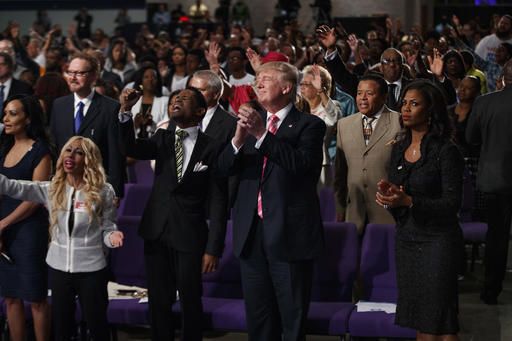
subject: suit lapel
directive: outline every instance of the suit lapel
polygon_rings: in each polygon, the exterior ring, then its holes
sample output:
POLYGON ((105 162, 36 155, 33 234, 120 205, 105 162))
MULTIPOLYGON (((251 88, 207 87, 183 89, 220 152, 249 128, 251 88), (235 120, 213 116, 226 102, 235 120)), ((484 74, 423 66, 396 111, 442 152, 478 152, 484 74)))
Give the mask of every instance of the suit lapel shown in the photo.
POLYGON ((170 130, 169 127, 167 132, 165 141, 167 149, 169 152, 169 170, 170 176, 171 182, 170 180, 171 191, 173 191, 178 185, 176 167, 176 157, 174 144, 175 142, 175 125, 169 124, 170 130))
POLYGON ((207 142, 204 133, 202 133, 199 129, 197 139, 192 152, 189 162, 185 171, 183 175, 181 183, 185 182, 190 173, 193 172, 194 166, 195 166, 197 162, 202 161, 201 158, 203 154, 203 152, 206 148, 207 146, 207 142))
POLYGON ((354 115, 354 119, 352 122, 351 126, 350 131, 352 135, 352 139, 357 142, 356 145, 361 146, 362 146, 361 151, 363 153, 366 147, 363 132, 362 117, 361 113, 358 113, 354 115))
POLYGON ((204 132, 205 133, 210 136, 216 136, 215 132, 219 130, 222 125, 223 121, 223 116, 218 114, 219 108, 217 108, 212 117, 208 125, 208 126, 204 132))
POLYGON ((371 136, 368 144, 366 147, 365 152, 369 150, 385 135, 388 130, 390 122, 389 113, 389 111, 385 108, 377 122, 376 126, 371 136))
POLYGON ((89 107, 82 123, 81 123, 79 131, 78 130, 77 135, 82 135, 86 128, 91 125, 99 114, 100 113, 101 105, 100 103, 101 99, 99 98, 99 94, 95 93, 92 99, 90 107, 89 107))
POLYGON ((61 141, 63 146, 68 138, 75 135, 74 130, 74 116, 76 109, 74 106, 74 95, 72 94, 66 97, 64 105, 64 112, 59 114, 59 132, 62 128, 65 138, 65 141, 61 141))
MULTIPOLYGON (((288 114, 280 125, 275 135, 281 139, 285 139, 286 137, 290 136, 294 133, 295 129, 295 124, 298 120, 300 116, 300 112, 293 106, 288 114)), ((266 181, 274 166, 274 163, 269 160, 268 159, 263 176, 262 182, 266 181)), ((266 123, 266 112, 264 116, 266 123)))

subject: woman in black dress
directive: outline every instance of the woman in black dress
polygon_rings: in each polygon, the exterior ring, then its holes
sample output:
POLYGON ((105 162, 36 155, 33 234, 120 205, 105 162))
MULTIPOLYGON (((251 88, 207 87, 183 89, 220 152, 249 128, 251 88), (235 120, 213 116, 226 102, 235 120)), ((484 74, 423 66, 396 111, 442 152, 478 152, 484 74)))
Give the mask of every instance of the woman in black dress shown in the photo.
MULTIPOLYGON (((49 340, 49 312, 47 300, 47 270, 45 259, 48 243, 48 219, 46 210, 42 205, 1 196, 0 205, 0 235, 4 256, 0 258, 0 296, 5 297, 9 329, 12 340, 25 340, 25 311, 23 301, 30 302, 36 339, 40 341, 49 340)), ((8 98, 4 104, 3 120, 4 130, 0 137, 0 173, 11 179, 24 180, 48 180, 51 173, 50 145, 44 127, 44 116, 41 105, 35 96, 18 95, 8 98)))
POLYGON ((462 244, 462 236, 457 215, 461 204, 464 161, 458 149, 452 141, 453 128, 446 107, 444 96, 437 86, 428 81, 416 81, 405 87, 401 108, 404 130, 394 145, 389 167, 389 180, 381 180, 378 185, 377 203, 391 211, 397 223, 396 244, 396 254, 398 297, 396 323, 401 326, 412 328, 418 331, 417 340, 457 340, 457 333, 459 329, 458 315, 457 273, 462 244))

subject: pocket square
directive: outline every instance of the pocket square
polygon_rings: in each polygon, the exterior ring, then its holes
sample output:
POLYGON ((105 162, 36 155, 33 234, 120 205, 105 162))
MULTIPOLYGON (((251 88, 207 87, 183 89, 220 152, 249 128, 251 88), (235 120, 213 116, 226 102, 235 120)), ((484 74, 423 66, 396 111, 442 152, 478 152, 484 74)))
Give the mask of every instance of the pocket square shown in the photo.
POLYGON ((208 165, 203 165, 202 162, 197 162, 194 167, 193 172, 199 172, 206 171, 208 169, 208 165))

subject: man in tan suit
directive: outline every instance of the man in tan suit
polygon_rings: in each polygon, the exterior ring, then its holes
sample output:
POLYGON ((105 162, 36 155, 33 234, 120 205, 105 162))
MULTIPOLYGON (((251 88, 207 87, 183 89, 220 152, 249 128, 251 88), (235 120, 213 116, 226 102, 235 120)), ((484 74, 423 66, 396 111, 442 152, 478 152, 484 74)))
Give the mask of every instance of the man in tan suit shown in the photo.
POLYGON ((384 79, 377 75, 368 75, 360 79, 358 86, 356 100, 359 112, 338 121, 337 128, 337 145, 335 175, 335 190, 337 206, 337 217, 339 221, 346 221, 355 223, 361 236, 367 223, 394 223, 392 216, 388 211, 376 204, 375 199, 378 180, 387 178, 387 170, 393 142, 400 129, 399 113, 392 111, 385 105, 387 98, 387 85, 384 79))

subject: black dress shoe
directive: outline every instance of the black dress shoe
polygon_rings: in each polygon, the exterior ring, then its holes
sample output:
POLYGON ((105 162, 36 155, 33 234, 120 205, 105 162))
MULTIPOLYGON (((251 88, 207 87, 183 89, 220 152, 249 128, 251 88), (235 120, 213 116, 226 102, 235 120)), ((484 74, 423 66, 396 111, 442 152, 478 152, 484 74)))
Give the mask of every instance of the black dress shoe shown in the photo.
POLYGON ((480 294, 480 297, 481 301, 488 305, 496 305, 498 304, 497 299, 497 297, 498 296, 487 293, 485 293, 484 292, 480 294))

